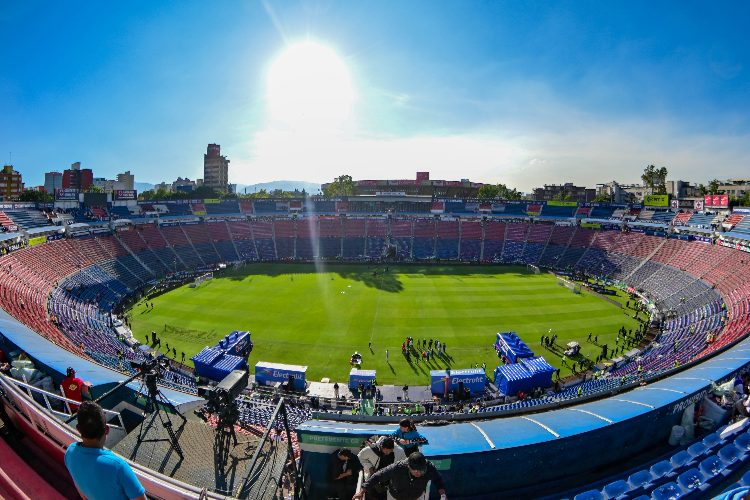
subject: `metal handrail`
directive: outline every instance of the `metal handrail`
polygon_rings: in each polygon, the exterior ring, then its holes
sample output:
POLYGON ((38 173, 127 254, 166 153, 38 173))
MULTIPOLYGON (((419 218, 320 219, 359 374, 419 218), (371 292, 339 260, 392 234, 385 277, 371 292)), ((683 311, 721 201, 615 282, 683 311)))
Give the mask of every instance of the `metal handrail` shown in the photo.
MULTIPOLYGON (((26 389, 27 393, 32 397, 32 392, 39 394, 43 397, 46 403, 46 409, 55 416, 61 419, 72 416, 74 414, 61 412, 52 408, 49 400, 50 398, 61 401, 69 408, 69 404, 80 405, 82 401, 73 400, 68 398, 33 386, 25 382, 13 378, 6 375, 0 374, 0 378, 9 381, 19 387, 26 389)), ((120 413, 118 412, 102 408, 103 412, 109 417, 116 417, 119 423, 119 428, 124 429, 125 427, 120 413)), ((111 427, 118 427, 108 423, 107 425, 111 427)), ((34 403, 39 404, 35 399, 34 403)))

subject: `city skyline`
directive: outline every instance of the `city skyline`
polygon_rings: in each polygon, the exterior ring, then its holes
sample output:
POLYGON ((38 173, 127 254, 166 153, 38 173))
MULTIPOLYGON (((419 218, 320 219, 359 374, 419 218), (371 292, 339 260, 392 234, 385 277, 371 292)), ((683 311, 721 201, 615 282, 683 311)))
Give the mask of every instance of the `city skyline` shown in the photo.
POLYGON ((206 143, 218 143, 229 160, 229 182, 246 184, 285 179, 326 183, 342 173, 358 178, 411 178, 416 170, 430 171, 434 178, 468 178, 476 182, 500 182, 528 191, 545 183, 639 182, 644 167, 651 163, 669 168, 670 178, 694 181, 745 176, 750 159, 750 106, 749 57, 743 25, 750 8, 740 4, 665 3, 472 3, 382 2, 377 7, 341 2, 248 3, 110 4, 93 7, 82 4, 51 5, 33 2, 7 6, 0 16, 4 74, 0 76, 0 143, 28 186, 44 184, 44 171, 62 171, 77 160, 103 178, 129 169, 139 182, 157 183, 182 177, 201 178, 206 143))

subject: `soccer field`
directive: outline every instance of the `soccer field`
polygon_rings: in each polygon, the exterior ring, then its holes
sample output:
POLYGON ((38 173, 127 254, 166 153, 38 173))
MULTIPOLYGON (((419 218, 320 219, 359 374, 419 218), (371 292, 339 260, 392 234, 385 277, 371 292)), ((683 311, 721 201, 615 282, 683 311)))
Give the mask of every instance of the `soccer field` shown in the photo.
MULTIPOLYGON (((558 336, 558 346, 575 339, 581 343, 583 355, 593 360, 602 349, 586 340, 589 331, 598 336, 599 343, 614 347, 616 332, 622 326, 635 329, 638 323, 616 305, 589 293, 575 294, 558 284, 554 275, 529 273, 524 266, 433 266, 415 265, 385 266, 322 264, 251 264, 227 272, 192 289, 186 285, 153 299, 154 309, 147 309, 141 301, 130 312, 131 325, 136 338, 144 341, 148 333, 155 329, 165 350, 167 343, 189 358, 233 330, 250 330, 255 347, 249 360, 308 365, 307 381, 318 381, 324 377, 342 382, 348 380, 350 355, 356 350, 363 355, 363 369, 376 369, 379 384, 429 385, 429 370, 450 367, 457 370, 486 362, 488 376, 499 362, 493 347, 496 332, 516 331, 537 355, 542 355, 554 366, 560 366, 560 357, 540 345, 540 338, 550 330, 558 336), (401 344, 408 335, 418 339, 438 339, 447 345, 447 358, 409 364, 401 352, 401 344)), ((561 377, 570 372, 563 366, 561 377)))

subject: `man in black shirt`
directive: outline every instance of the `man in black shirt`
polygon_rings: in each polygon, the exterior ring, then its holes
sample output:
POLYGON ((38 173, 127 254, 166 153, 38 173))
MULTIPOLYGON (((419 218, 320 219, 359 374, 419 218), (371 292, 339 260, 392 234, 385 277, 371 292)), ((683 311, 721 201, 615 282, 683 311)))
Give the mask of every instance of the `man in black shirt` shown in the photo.
POLYGON ((329 478, 331 482, 331 496, 335 496, 340 500, 349 500, 355 492, 359 474, 359 472, 362 468, 358 458, 349 449, 341 448, 332 454, 329 464, 329 478))
POLYGON ((429 481, 433 482, 442 496, 446 494, 444 483, 440 474, 431 462, 427 461, 421 452, 414 452, 407 458, 378 471, 362 484, 362 489, 353 496, 353 500, 361 500, 366 492, 368 496, 377 494, 376 486, 385 486, 395 500, 415 500, 423 495, 429 481))

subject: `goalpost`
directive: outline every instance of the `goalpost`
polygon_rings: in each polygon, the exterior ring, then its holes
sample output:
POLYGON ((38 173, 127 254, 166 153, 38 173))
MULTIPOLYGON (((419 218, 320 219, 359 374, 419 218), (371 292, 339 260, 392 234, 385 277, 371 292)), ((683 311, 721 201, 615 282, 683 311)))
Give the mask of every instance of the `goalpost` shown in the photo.
POLYGON ((557 276, 559 286, 564 286, 570 290, 574 293, 579 294, 581 293, 581 285, 577 283, 568 280, 560 276, 557 276))
POLYGON ((191 287, 189 288, 194 288, 205 281, 209 281, 209 280, 213 279, 213 272, 209 272, 196 277, 193 283, 189 285, 191 287))
POLYGON ((532 272, 535 274, 541 274, 541 270, 538 266, 531 264, 527 264, 527 271, 532 272))

